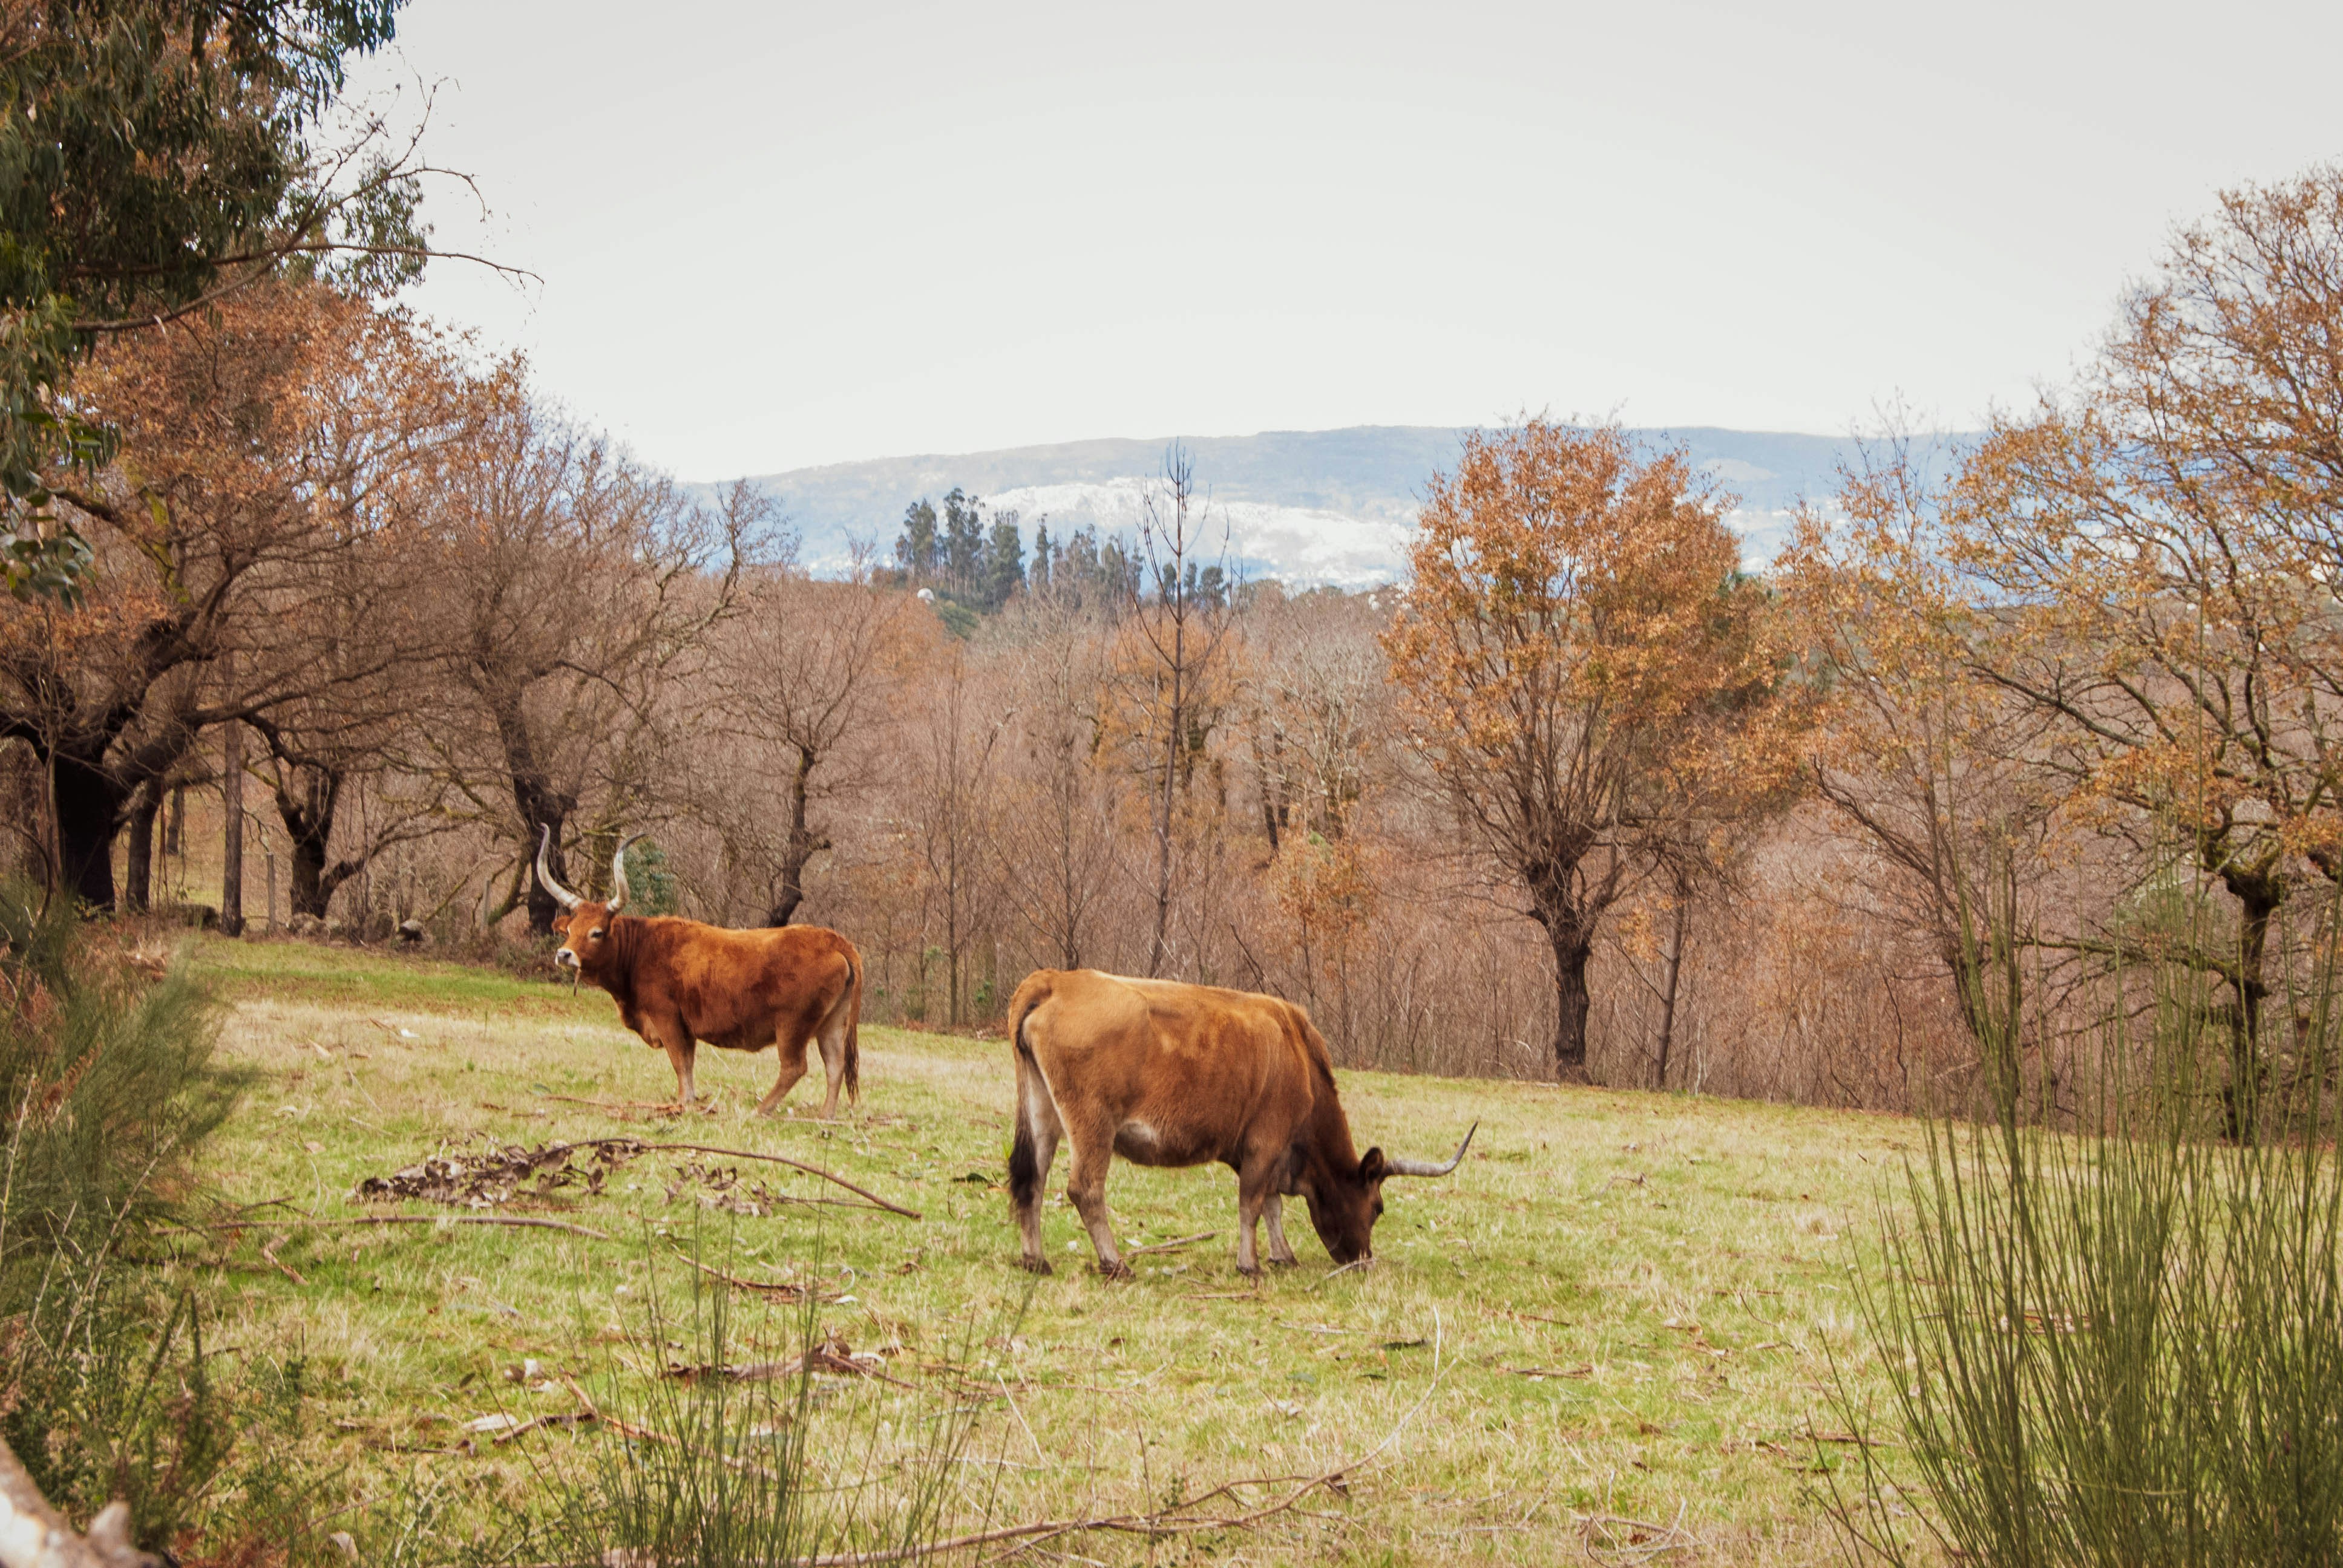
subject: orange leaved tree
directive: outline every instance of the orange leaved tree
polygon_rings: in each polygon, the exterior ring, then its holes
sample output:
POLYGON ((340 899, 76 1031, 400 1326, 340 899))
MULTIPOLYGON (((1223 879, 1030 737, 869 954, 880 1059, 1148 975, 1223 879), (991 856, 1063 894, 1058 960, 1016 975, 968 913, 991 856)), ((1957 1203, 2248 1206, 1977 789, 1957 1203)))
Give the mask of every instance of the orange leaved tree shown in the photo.
POLYGON ((1725 792, 1767 770, 1759 740, 1778 668, 1764 622, 1764 594, 1738 573, 1738 542, 1723 519, 1726 505, 1676 450, 1644 455, 1615 425, 1581 429, 1539 418, 1505 430, 1468 435, 1454 471, 1430 480, 1402 607, 1383 641, 1413 736, 1465 829, 1529 897, 1527 914, 1544 927, 1554 958, 1558 1010, 1554 1047, 1558 1077, 1583 1081, 1586 1071, 1589 960, 1603 916, 1650 870, 1704 840, 1695 824, 1729 809, 1725 792))

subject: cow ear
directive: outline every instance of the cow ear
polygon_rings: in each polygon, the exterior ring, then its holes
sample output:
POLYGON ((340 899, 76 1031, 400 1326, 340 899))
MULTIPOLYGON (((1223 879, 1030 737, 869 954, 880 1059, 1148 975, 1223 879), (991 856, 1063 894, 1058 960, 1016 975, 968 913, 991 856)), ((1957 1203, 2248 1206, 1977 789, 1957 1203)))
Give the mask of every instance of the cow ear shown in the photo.
POLYGON ((1386 1173, 1387 1167, 1383 1151, 1378 1146, 1370 1149, 1361 1161, 1360 1173, 1363 1181, 1371 1182, 1382 1180, 1386 1173))

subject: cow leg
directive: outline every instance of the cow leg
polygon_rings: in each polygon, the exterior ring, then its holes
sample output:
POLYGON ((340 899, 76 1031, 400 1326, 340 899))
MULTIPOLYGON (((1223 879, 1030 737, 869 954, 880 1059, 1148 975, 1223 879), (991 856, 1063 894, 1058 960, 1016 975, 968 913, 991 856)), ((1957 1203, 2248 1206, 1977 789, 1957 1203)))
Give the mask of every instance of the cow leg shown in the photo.
MULTIPOLYGON (((756 1107, 756 1114, 769 1117, 809 1070, 807 1034, 799 1024, 789 1022, 782 1024, 776 1037, 779 1070, 774 1086, 756 1107)), ((822 1115, 827 1120, 831 1107, 826 1104, 822 1115)), ((831 1103, 835 1101, 835 1082, 833 1079, 831 1103)))
MULTIPOLYGON (((1267 1169, 1249 1168, 1240 1171, 1240 1209, 1237 1239, 1237 1270, 1246 1277, 1258 1277, 1263 1272, 1257 1259, 1257 1226, 1265 1211, 1275 1213, 1269 1206, 1280 1201, 1267 1169)), ((1272 1254, 1280 1240, 1276 1221, 1272 1220, 1272 1254)))
POLYGON ((689 1110, 694 1099, 694 1064, 697 1040, 679 1015, 655 1024, 652 1042, 663 1048, 677 1076, 679 1105, 689 1110))
POLYGON ((1282 1221, 1282 1196, 1275 1191, 1268 1195, 1262 1209, 1269 1243, 1269 1262, 1274 1266, 1297 1266, 1298 1261, 1284 1233, 1282 1221))
POLYGON ((846 1050, 847 1007, 842 1000, 821 1023, 816 1036, 826 1075, 827 1091, 821 1112, 822 1119, 829 1120, 835 1118, 845 1074, 846 1050))
POLYGON ((1073 1146, 1068 1192, 1092 1241, 1101 1272, 1109 1279, 1130 1279, 1133 1273, 1121 1257, 1112 1234, 1108 1207, 1104 1196, 1105 1181, 1111 1160, 1113 1141, 1111 1128, 1094 1124, 1077 1134, 1071 1127, 1067 1131, 1073 1146))
POLYGON ((1013 1207, 1021 1239, 1021 1265, 1034 1273, 1051 1272, 1041 1241, 1041 1202, 1063 1126, 1040 1070, 1020 1051, 1015 1053, 1018 1100, 1016 1129, 1010 1162, 1010 1182, 1013 1207))

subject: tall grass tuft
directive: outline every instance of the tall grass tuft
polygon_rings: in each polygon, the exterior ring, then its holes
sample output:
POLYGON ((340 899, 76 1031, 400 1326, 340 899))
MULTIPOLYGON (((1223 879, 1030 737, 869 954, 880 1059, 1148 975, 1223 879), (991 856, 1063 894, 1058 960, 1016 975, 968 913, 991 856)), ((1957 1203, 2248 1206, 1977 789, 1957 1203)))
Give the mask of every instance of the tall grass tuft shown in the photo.
POLYGON ((1988 1104, 1926 1120, 1925 1149, 1907 1164, 1901 1201, 1883 1204, 1883 1268, 1856 1277, 1865 1316, 1890 1387, 1884 1425, 1843 1372, 1835 1399, 1862 1458, 1832 1482, 1834 1510, 1857 1558, 1908 1562, 1922 1540, 1996 1568, 2089 1564, 2331 1564, 2343 1553, 2343 1168, 2338 1168, 2331 926, 2323 957, 2298 964, 2291 1053, 2267 1053, 2256 1081, 2258 1141, 2230 1141, 2236 1014, 2215 1005, 2196 973, 2172 965, 2109 975, 2107 1035, 2097 1078, 2073 1128, 2048 1128, 2025 1115, 2016 1065, 2027 1030, 2020 948, 2002 930, 1975 964, 1970 1002, 1985 1044, 1988 1104))
MULTIPOLYGON (((196 1298, 161 1288, 146 1264, 190 1190, 194 1155, 233 1109, 244 1081, 214 1063, 216 1014, 200 989, 174 965, 159 974, 103 928, 90 927, 23 887, 0 886, 0 1099, 8 1118, 0 1148, 0 1427, 45 1497, 83 1518, 111 1498, 126 1500, 142 1545, 166 1546, 188 1526, 216 1486, 252 1411, 233 1412, 214 1382, 196 1298)), ((272 1366, 251 1387, 272 1414, 298 1395, 297 1369, 272 1366)))
MULTIPOLYGON (((838 1553, 874 1553, 915 1561, 930 1553, 965 1493, 961 1470, 980 1405, 902 1389, 874 1366, 867 1375, 845 1371, 843 1352, 821 1330, 819 1302, 744 1312, 729 1292, 695 1269, 679 1297, 650 1292, 598 1378, 579 1386, 598 1419, 532 1452, 537 1483, 515 1534, 477 1552, 474 1560, 677 1568, 767 1568, 838 1553)), ((698 1261, 702 1240, 695 1234, 689 1257, 698 1261)))

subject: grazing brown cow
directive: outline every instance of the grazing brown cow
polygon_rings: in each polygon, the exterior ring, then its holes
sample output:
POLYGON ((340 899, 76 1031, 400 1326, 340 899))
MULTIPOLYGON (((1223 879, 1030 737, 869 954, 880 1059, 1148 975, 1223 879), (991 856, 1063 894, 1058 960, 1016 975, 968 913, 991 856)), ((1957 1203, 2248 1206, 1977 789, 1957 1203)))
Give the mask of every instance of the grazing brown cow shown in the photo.
POLYGON ((750 930, 723 929, 676 918, 620 916, 629 893, 622 843, 612 863, 612 895, 607 903, 586 900, 559 885, 547 867, 549 828, 541 839, 536 869, 538 880, 566 911, 555 962, 613 994, 624 1022, 649 1044, 665 1050, 677 1075, 679 1102, 688 1107, 694 1098, 693 1065, 696 1042, 753 1052, 778 1043, 780 1070, 774 1086, 756 1109, 768 1116, 809 1070, 807 1042, 819 1038, 829 1085, 821 1116, 834 1116, 841 1086, 859 1101, 859 1020, 863 965, 853 943, 833 930, 801 926, 750 930))
POLYGON ((1338 1265, 1366 1259, 1386 1177, 1448 1175, 1462 1161, 1472 1132, 1447 1163, 1387 1158, 1379 1148, 1358 1157, 1337 1094, 1327 1047, 1302 1009, 1275 997, 1082 970, 1041 970, 1028 977, 1012 998, 1009 1013, 1018 1083, 1017 1123, 1010 1166, 1011 1189, 1028 1270, 1051 1271, 1041 1245, 1040 1197, 1061 1133, 1072 1146, 1068 1191, 1092 1241, 1102 1274, 1128 1278, 1109 1222, 1103 1186, 1112 1154, 1146 1165, 1177 1167, 1220 1161, 1239 1173, 1238 1270, 1257 1276, 1256 1223, 1266 1218, 1272 1263, 1297 1262, 1282 1227, 1282 1196, 1302 1197, 1320 1238, 1338 1265))

